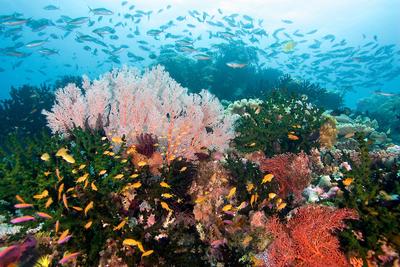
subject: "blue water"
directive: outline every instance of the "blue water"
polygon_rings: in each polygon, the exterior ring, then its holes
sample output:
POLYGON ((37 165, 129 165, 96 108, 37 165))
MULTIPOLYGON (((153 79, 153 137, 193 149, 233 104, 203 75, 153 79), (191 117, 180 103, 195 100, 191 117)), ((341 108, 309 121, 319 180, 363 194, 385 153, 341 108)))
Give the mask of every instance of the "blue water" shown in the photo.
MULTIPOLYGON (((250 39, 255 34, 249 34, 241 37, 247 45, 256 47, 265 52, 258 64, 265 63, 264 67, 273 67, 300 79, 307 79, 334 91, 341 91, 348 87, 353 91, 346 95, 345 104, 353 108, 359 99, 368 95, 377 90, 395 93, 400 93, 400 33, 398 28, 400 12, 400 1, 344 1, 315 1, 267 1, 263 0, 243 1, 148 1, 128 1, 123 6, 121 1, 83 1, 79 0, 55 1, 0 0, 0 15, 10 15, 20 13, 18 17, 32 20, 47 19, 53 24, 37 31, 25 24, 18 26, 10 26, 0 23, 1 90, 0 97, 6 99, 10 87, 25 84, 51 83, 63 75, 86 75, 96 77, 111 68, 126 64, 143 68, 157 61, 148 58, 149 52, 140 50, 138 40, 148 41, 150 50, 157 55, 160 45, 173 44, 179 39, 164 38, 167 33, 185 35, 195 40, 193 46, 208 49, 214 44, 228 41, 214 36, 209 40, 210 32, 226 31, 226 28, 218 28, 206 22, 218 23, 222 22, 235 33, 236 28, 229 26, 224 17, 235 14, 235 21, 243 26, 250 22, 241 15, 248 15, 253 21, 253 27, 246 30, 264 29, 268 36, 257 36, 258 41, 253 43, 250 39), (62 15, 72 18, 89 17, 89 22, 78 25, 65 36, 68 31, 62 28, 69 24, 66 20, 59 20, 62 15), (91 31, 104 25, 113 28, 118 39, 111 39, 109 34, 101 37, 91 31), (99 16, 89 12, 89 8, 106 8, 114 13, 98 21, 99 16), (151 29, 158 29, 161 25, 165 25, 170 21, 174 22, 172 26, 165 30, 155 38, 145 33, 151 29), (26 57, 9 56, 4 53, 5 48, 13 48, 17 43, 20 47, 14 49, 30 55, 26 57), (88 41, 78 42, 77 37, 87 34, 104 42, 105 46, 88 41), (27 48, 26 44, 34 40, 46 40, 46 44, 33 48, 27 48), (58 54, 43 56, 37 51, 43 48, 54 49, 58 54), (146 59, 135 63, 127 56, 129 52, 146 59), (283 52, 282 48, 288 40, 296 45, 289 51, 283 52), (110 61, 110 54, 101 50, 114 51, 122 46, 121 51, 112 56, 118 61, 110 61), (44 10, 46 5, 53 5, 60 9, 54 10, 44 10), (279 28, 284 28, 273 37, 273 33, 279 28), (176 20, 180 16, 187 17, 184 21, 176 20), (8 33, 19 27, 23 27, 14 33, 8 33), (141 12, 146 15, 133 17, 141 12), (136 26, 141 34, 135 34, 136 26), (127 34, 132 34, 134 38, 127 38, 127 34), (279 47, 272 47, 277 42, 279 47), (152 10, 150 16, 145 14, 152 10), (334 52, 341 49, 345 52, 334 52), (318 32, 308 34, 314 30, 318 32), (93 55, 97 47, 97 54, 93 55)), ((184 54, 192 56, 198 51, 184 54)))

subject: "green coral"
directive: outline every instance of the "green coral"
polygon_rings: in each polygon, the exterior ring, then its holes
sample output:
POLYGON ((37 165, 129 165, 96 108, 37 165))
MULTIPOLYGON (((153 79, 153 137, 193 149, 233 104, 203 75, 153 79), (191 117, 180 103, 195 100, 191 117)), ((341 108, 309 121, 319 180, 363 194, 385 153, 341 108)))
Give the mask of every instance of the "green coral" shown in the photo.
POLYGON ((42 164, 40 157, 43 151, 54 149, 54 144, 58 142, 59 138, 57 137, 51 137, 44 131, 40 136, 28 137, 22 137, 15 133, 6 138, 4 144, 0 149, 0 199, 8 202, 9 203, 13 202, 17 193, 24 197, 30 197, 36 193, 36 189, 50 185, 49 184, 49 180, 43 175, 46 170, 42 164))
POLYGON ((271 156, 275 154, 289 152, 296 153, 302 151, 309 151, 311 147, 319 146, 317 142, 319 131, 322 121, 321 119, 322 111, 304 100, 300 97, 284 94, 275 90, 257 109, 246 107, 246 112, 236 123, 235 129, 238 135, 234 140, 235 145, 239 151, 248 153, 262 150, 266 155, 271 156))
POLYGON ((369 250, 381 253, 381 246, 384 242, 388 242, 396 251, 400 251, 400 211, 399 200, 392 197, 400 194, 400 183, 396 173, 398 166, 391 170, 387 170, 375 167, 371 164, 371 160, 368 151, 368 143, 360 133, 357 137, 360 147, 360 154, 361 164, 352 163, 352 170, 345 174, 345 177, 349 177, 353 178, 353 182, 348 188, 342 183, 338 183, 343 192, 343 196, 337 199, 337 205, 354 209, 358 212, 359 220, 353 220, 348 223, 349 228, 341 233, 342 246, 348 251, 355 251, 365 259, 369 250), (355 233, 362 236, 357 238, 355 233))

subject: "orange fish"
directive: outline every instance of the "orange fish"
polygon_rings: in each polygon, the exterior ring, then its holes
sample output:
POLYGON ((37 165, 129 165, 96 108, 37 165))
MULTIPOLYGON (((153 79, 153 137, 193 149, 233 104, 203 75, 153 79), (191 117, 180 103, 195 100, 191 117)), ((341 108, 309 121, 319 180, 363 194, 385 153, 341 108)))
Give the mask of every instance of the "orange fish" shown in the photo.
POLYGON ((18 201, 21 203, 25 203, 25 202, 21 196, 17 195, 15 197, 17 200, 18 201))
POLYGON ((122 221, 115 227, 112 229, 115 231, 122 229, 123 227, 126 223, 126 219, 125 219, 122 221))
POLYGON ((263 178, 262 182, 260 183, 263 184, 267 182, 271 182, 274 176, 273 174, 266 174, 263 178))
POLYGON ((50 197, 49 197, 45 204, 45 208, 47 209, 53 202, 52 198, 50 197))
POLYGON ((72 208, 77 211, 82 211, 83 209, 82 208, 77 206, 73 206, 72 208))
POLYGON ((86 217, 88 212, 88 211, 94 207, 94 204, 92 200, 85 208, 84 211, 86 217))
POLYGON ((85 229, 89 229, 91 227, 92 223, 92 221, 88 221, 90 222, 87 222, 84 226, 85 229))
POLYGON ((299 137, 293 134, 289 133, 288 136, 288 138, 291 140, 295 140, 293 141, 299 140, 299 137))
POLYGON ((343 184, 346 186, 348 186, 353 182, 353 178, 345 178, 347 179, 343 180, 343 184))
POLYGON ((36 212, 37 215, 42 218, 47 219, 51 219, 54 218, 50 215, 46 213, 42 212, 36 212))
POLYGON ((64 189, 64 183, 63 183, 59 186, 58 191, 58 200, 61 200, 62 192, 64 189))
POLYGON ((39 200, 44 198, 48 196, 49 192, 46 190, 45 190, 40 194, 34 195, 33 197, 34 199, 38 199, 39 200))
POLYGON ((162 202, 160 203, 162 207, 162 208, 168 211, 172 211, 166 202, 162 202))
POLYGON ((55 224, 55 233, 58 233, 60 224, 58 220, 57 220, 55 224))
POLYGON ((68 205, 66 194, 63 194, 62 199, 63 199, 63 203, 66 209, 69 210, 68 205))

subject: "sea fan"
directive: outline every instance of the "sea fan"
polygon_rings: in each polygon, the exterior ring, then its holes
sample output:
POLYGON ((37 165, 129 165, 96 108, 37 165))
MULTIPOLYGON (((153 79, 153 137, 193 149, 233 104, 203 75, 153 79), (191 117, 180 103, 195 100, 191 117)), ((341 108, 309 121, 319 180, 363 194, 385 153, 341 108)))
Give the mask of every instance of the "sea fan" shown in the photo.
POLYGON ((88 128, 92 130, 102 127, 110 141, 114 137, 125 137, 129 146, 139 143, 139 150, 146 154, 152 154, 153 150, 148 145, 156 140, 150 140, 150 136, 158 138, 159 146, 163 150, 167 163, 180 156, 190 159, 196 159, 196 153, 202 153, 204 148, 223 150, 227 148, 230 140, 234 137, 233 124, 236 116, 225 114, 222 104, 206 90, 202 90, 199 94, 191 94, 170 77, 163 67, 158 66, 141 74, 135 69, 125 68, 107 73, 97 80, 93 81, 84 78, 82 90, 72 84, 56 92, 56 102, 51 111, 42 111, 47 118, 48 124, 53 133, 60 133, 68 135, 74 127, 88 128))
POLYGON ((327 206, 309 205, 298 208, 293 212, 293 216, 286 224, 282 224, 277 217, 268 220, 266 227, 267 231, 271 233, 274 239, 267 251, 268 257, 268 266, 317 266, 325 266, 329 267, 350 266, 345 256, 341 251, 338 238, 332 232, 345 227, 343 220, 358 218, 353 210, 346 209, 335 209, 327 206))

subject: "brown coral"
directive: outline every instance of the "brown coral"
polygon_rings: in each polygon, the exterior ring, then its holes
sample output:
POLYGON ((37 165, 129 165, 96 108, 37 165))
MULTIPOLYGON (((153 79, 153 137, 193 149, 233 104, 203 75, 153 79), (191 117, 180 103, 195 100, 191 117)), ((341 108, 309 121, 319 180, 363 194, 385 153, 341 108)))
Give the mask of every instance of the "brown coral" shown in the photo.
POLYGON ((320 128, 320 135, 319 140, 321 147, 332 148, 335 144, 337 140, 337 136, 336 121, 334 118, 328 117, 325 122, 324 122, 320 128))

